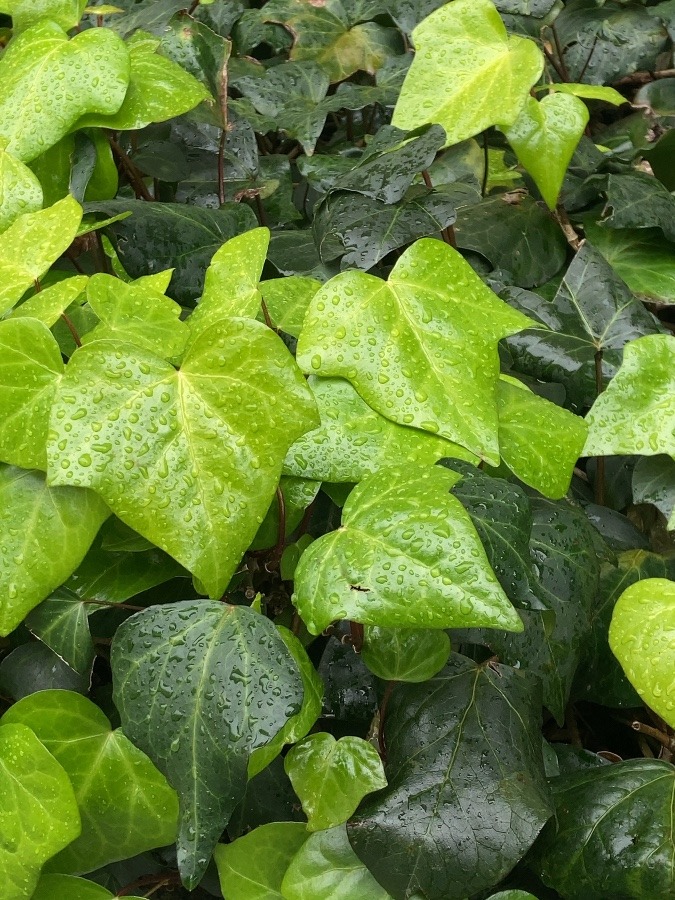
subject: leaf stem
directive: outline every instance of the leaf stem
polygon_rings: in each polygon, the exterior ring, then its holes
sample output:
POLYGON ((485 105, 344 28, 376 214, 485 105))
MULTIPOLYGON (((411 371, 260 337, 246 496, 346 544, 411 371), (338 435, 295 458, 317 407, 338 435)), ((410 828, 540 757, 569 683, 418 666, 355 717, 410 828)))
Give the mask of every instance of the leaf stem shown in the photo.
POLYGON ((638 720, 634 720, 631 722, 626 722, 633 730, 641 734, 651 737, 667 750, 671 752, 675 752, 675 738, 668 735, 658 729, 648 725, 638 720))
MULTIPOLYGON (((594 496, 596 504, 604 506, 605 502, 605 460, 603 456, 598 456, 596 459, 596 468, 594 484, 594 496)), ((596 393, 598 397, 603 392, 604 388, 602 365, 603 354, 601 348, 597 348, 594 355, 596 393)))
POLYGON ((569 72, 568 72, 559 38, 556 27, 555 22, 550 25, 554 41, 557 55, 560 66, 563 79, 566 83, 570 81, 569 72))
POLYGON ((143 611, 145 607, 122 603, 92 599, 85 599, 81 601, 83 604, 87 604, 107 607, 124 609, 135 612, 139 611, 143 611))
POLYGON ((386 684, 379 710, 378 743, 380 755, 385 760, 387 753, 384 732, 384 727, 388 703, 392 692, 397 682, 389 679, 386 684))
POLYGON ((69 316, 63 311, 60 315, 61 319, 62 318, 69 330, 77 347, 81 347, 82 345, 81 339, 78 332, 69 316))
POLYGON ((111 134, 108 137, 111 148, 115 156, 124 170, 127 177, 138 199, 143 199, 150 202, 154 200, 143 181, 140 171, 111 134))
POLYGON ((597 44, 599 37, 599 32, 595 35, 591 49, 577 78, 577 82, 582 82, 583 77, 594 54, 597 44))
POLYGON ((483 147, 484 169, 481 186, 481 195, 483 198, 486 196, 489 179, 489 149, 488 144, 487 131, 483 131, 482 140, 483 147))

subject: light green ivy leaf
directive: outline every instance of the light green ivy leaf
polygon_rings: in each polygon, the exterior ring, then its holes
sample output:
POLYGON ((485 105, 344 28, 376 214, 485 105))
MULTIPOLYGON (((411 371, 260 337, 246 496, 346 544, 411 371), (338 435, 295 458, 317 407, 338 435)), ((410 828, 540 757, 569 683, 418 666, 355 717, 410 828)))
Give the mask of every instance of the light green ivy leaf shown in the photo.
POLYGON ((273 323, 278 328, 297 339, 300 335, 305 315, 311 301, 321 286, 321 282, 308 276, 288 276, 284 278, 271 279, 260 283, 259 289, 273 323))
MULTIPOLYGON (((35 891, 31 896, 31 900, 115 900, 114 895, 99 884, 89 880, 69 875, 57 874, 42 875, 35 891)), ((143 900, 143 898, 127 896, 125 900, 143 900)))
POLYGON ((15 319, 27 317, 38 320, 49 328, 55 324, 71 304, 75 302, 85 290, 89 277, 79 275, 64 279, 37 292, 12 310, 11 318, 15 319))
POLYGON ((39 181, 32 171, 20 161, 0 147, 0 233, 5 231, 20 215, 36 211, 42 208, 43 200, 43 192, 39 181))
POLYGON ((15 34, 24 30, 42 19, 47 19, 58 24, 63 30, 68 31, 77 25, 87 4, 87 0, 1 0, 0 5, 0 12, 6 13, 12 17, 12 27, 15 34))

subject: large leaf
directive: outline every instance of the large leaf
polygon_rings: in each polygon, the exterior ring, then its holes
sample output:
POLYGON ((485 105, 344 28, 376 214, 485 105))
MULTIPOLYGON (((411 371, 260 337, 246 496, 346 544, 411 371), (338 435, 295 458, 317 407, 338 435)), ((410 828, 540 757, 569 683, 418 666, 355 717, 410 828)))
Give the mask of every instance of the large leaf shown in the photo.
POLYGON ((0 102, 0 137, 7 142, 6 149, 23 162, 30 162, 66 135, 81 116, 87 113, 110 115, 116 112, 123 103, 129 81, 129 53, 121 39, 107 28, 94 28, 82 32, 69 41, 66 32, 55 22, 43 20, 21 33, 11 41, 0 61, 0 79, 3 85, 3 93, 0 102), (60 90, 55 90, 55 84, 63 85, 60 90))
POLYGON ((259 322, 243 319, 223 320, 195 339, 178 372, 165 361, 132 345, 114 341, 97 341, 78 350, 69 363, 52 411, 52 441, 48 449, 51 483, 91 487, 100 493, 119 518, 174 557, 199 578, 210 595, 220 597, 265 514, 277 486, 284 457, 292 441, 315 424, 313 399, 300 373, 280 339, 259 322), (279 399, 273 406, 268 401, 269 395, 279 399))
POLYGON ((2 359, 0 366, 0 458, 4 462, 21 467, 46 469, 46 446, 50 408, 64 368, 59 346, 48 328, 36 319, 25 318, 0 322, 0 355, 2 359))
POLYGON ((611 649, 621 664, 628 678, 645 702, 671 726, 675 728, 675 699, 673 688, 675 677, 675 581, 662 578, 647 578, 628 587, 620 596, 614 608, 609 635, 611 649))
POLYGON ((597 395, 596 374, 596 352, 601 354, 602 372, 605 382, 615 374, 621 361, 623 348, 630 341, 643 335, 656 333, 661 329, 656 320, 635 298, 604 258, 590 244, 584 243, 567 270, 553 301, 546 300, 533 293, 511 291, 509 301, 517 308, 545 326, 547 330, 528 330, 508 340, 515 368, 543 380, 560 382, 566 387, 568 403, 579 409, 590 406, 597 395))
POLYGON ((506 598, 488 562, 479 539, 463 506, 448 492, 461 476, 444 468, 403 466, 382 470, 356 487, 343 507, 342 528, 318 539, 305 551, 296 570, 294 601, 309 630, 317 635, 336 619, 350 619, 366 624, 414 628, 438 628, 483 626, 517 631, 523 629, 519 617, 506 598))
POLYGON ((176 266, 171 286, 172 294, 180 303, 193 301, 202 294, 204 275, 213 255, 227 239, 256 226, 255 217, 250 207, 240 203, 227 203, 220 208, 211 210, 170 203, 151 203, 135 200, 117 200, 88 204, 87 209, 110 216, 129 211, 134 215, 110 225, 115 236, 120 260, 128 273, 134 278, 157 273, 176 266))
POLYGON ((115 702, 121 714, 123 730, 138 747, 148 754, 178 792, 180 809, 178 844, 178 861, 183 882, 190 890, 200 881, 214 847, 237 803, 244 795, 248 759, 251 751, 271 740, 291 715, 299 710, 302 700, 302 682, 295 663, 271 621, 245 607, 234 607, 206 600, 155 607, 131 617, 116 631, 111 654, 115 702))
POLYGON ((528 319, 510 309, 485 286, 458 252, 442 242, 423 238, 406 251, 396 263, 387 282, 358 271, 345 272, 332 279, 312 298, 298 345, 298 363, 305 371, 324 376, 347 377, 367 404, 394 422, 432 432, 452 440, 495 465, 498 461, 496 390, 499 367, 497 344, 501 338, 527 327, 528 319))
POLYGON ((550 209, 555 208, 566 171, 589 119, 589 113, 585 104, 572 94, 552 93, 538 101, 529 96, 515 123, 505 129, 505 134, 516 154, 519 161, 531 175, 550 209))
POLYGON ((661 454, 675 455, 675 335, 647 335, 626 345, 622 366, 605 392, 598 397, 587 417, 589 429, 584 455, 642 454, 647 456, 661 454))
POLYGON ((0 233, 5 231, 19 215, 40 210, 43 204, 43 190, 37 178, 29 168, 2 148, 0 148, 0 233))
POLYGON ((27 613, 67 579, 82 560, 109 511, 101 499, 93 492, 71 487, 49 487, 41 473, 0 465, 0 532, 3 536, 2 554, 0 558, 0 634, 6 635, 18 625, 27 613))
POLYGON ((22 900, 31 896, 37 883, 42 865, 80 834, 80 820, 72 786, 65 771, 44 747, 30 729, 22 725, 3 725, 0 729, 0 784, 3 800, 0 816, 0 874, 4 900, 22 900))
POLYGON ((670 763, 652 759, 638 759, 578 772, 553 779, 552 784, 557 816, 547 827, 537 845, 532 865, 545 883, 552 887, 568 900, 613 897, 648 898, 652 900, 668 900, 675 890, 675 880, 672 862, 675 851, 672 823, 672 812, 675 801, 675 770, 670 763))
POLYGON ((112 730, 109 721, 94 703, 77 693, 66 691, 40 691, 22 699, 5 713, 1 723, 28 726, 65 771, 73 786, 82 824, 82 834, 50 863, 49 868, 56 872, 84 873, 142 852, 172 843, 175 838, 178 807, 175 793, 147 757, 128 740, 120 729, 112 730))
POLYGON ((471 461, 477 459, 462 447, 430 433, 396 424, 369 407, 347 380, 335 378, 320 378, 311 375, 308 381, 318 405, 321 421, 320 428, 308 432, 291 446, 283 468, 290 475, 335 483, 339 482, 356 483, 383 467, 402 464, 431 464, 444 457, 452 456, 471 461))
POLYGON ((396 900, 411 897, 417 890, 430 900, 460 900, 499 882, 529 847, 551 813, 544 774, 539 727, 540 698, 535 678, 504 666, 480 665, 455 653, 446 668, 432 680, 418 685, 398 685, 391 694, 385 724, 388 787, 365 805, 348 826, 351 844, 368 868, 396 900))
POLYGON ((371 743, 355 736, 346 736, 336 740, 331 734, 320 732, 311 735, 293 747, 285 758, 285 769, 298 796, 308 820, 307 829, 311 832, 327 829, 345 823, 354 812, 365 795, 385 787, 387 783, 379 754, 371 743))
POLYGON ((19 216, 2 236, 2 249, 0 255, 0 316, 12 308, 29 288, 46 273, 49 268, 70 245, 75 238, 82 215, 82 208, 71 196, 47 209, 19 216))
POLYGON ((543 56, 534 42, 514 35, 508 36, 499 14, 490 0, 456 0, 435 11, 416 27, 412 36, 417 52, 404 84, 394 112, 393 124, 403 129, 412 129, 433 121, 442 125, 446 133, 446 145, 453 145, 496 124, 509 125, 515 122, 527 98, 530 89, 538 79, 543 69, 543 56))

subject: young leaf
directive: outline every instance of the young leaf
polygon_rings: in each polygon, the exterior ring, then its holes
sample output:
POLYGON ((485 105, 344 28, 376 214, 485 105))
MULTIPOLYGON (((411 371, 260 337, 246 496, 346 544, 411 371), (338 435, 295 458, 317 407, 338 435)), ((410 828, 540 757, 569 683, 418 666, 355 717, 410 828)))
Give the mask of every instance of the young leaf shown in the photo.
POLYGON ((359 737, 347 736, 337 740, 329 733, 315 733, 306 738, 291 749, 285 759, 285 769, 298 796, 308 820, 307 829, 311 832, 327 829, 346 822, 354 812, 365 795, 385 787, 387 783, 379 754, 373 745, 359 737))
POLYGON ((27 166, 0 147, 0 233, 4 232, 20 215, 37 211, 43 207, 43 193, 39 180, 27 166))
POLYGON ((330 280, 312 299, 298 344, 298 363, 306 372, 347 378, 370 407, 393 421, 434 433, 456 442, 494 465, 498 460, 496 393, 499 366, 497 342, 528 326, 529 320, 503 303, 486 287, 459 253, 440 241, 422 238, 398 259, 387 282, 358 271, 345 272, 330 280))
POLYGON ((598 397, 587 417, 589 431, 583 455, 640 454, 650 456, 661 454, 675 455, 675 335, 658 334, 646 336, 632 341, 625 347, 622 366, 605 391, 598 397))
POLYGON ((115 703, 120 712, 123 729, 130 739, 153 760, 178 792, 180 809, 178 843, 178 862, 184 884, 190 890, 200 881, 213 849, 237 803, 244 795, 249 753, 271 740, 301 705, 303 690, 298 668, 271 621, 243 606, 235 607, 205 600, 153 607, 126 620, 115 634, 111 654, 115 703))
POLYGON ((6 149, 23 162, 30 162, 68 133, 80 117, 89 112, 110 115, 118 110, 124 100, 129 82, 129 52, 118 36, 107 28, 93 28, 79 33, 71 41, 64 30, 54 22, 43 19, 13 38, 0 60, 0 80, 4 86, 0 103, 0 138, 7 140, 6 149), (61 90, 55 90, 55 84, 61 85, 61 90))
POLYGON ((446 632, 432 629, 418 629, 384 628, 377 626, 366 626, 364 630, 364 641, 361 656, 365 664, 378 678, 388 681, 399 681, 416 683, 428 680, 438 673, 446 664, 451 651, 450 640, 446 632))
POLYGON ((473 462, 477 461, 475 456, 456 444, 424 431, 399 425, 379 414, 364 401, 348 381, 338 378, 321 378, 310 376, 308 383, 315 397, 321 418, 321 426, 303 435, 290 448, 284 466, 284 471, 295 476, 337 483, 356 483, 385 467, 405 463, 416 465, 432 464, 444 457, 451 456, 473 462))
POLYGON ((1 0, 0 5, 0 12, 6 13, 12 17, 12 27, 15 34, 43 19, 48 19, 56 23, 63 29, 67 31, 75 27, 79 22, 88 0, 1 0))
POLYGON ((81 835, 55 857, 48 867, 56 871, 80 874, 95 870, 117 860, 123 860, 142 852, 172 843, 175 838, 178 809, 176 795, 148 758, 127 739, 120 729, 112 730, 109 721, 94 703, 79 694, 68 691, 40 691, 22 699, 3 714, 2 725, 27 725, 64 769, 73 787, 82 825, 81 835))
POLYGON ((417 52, 406 78, 394 112, 392 124, 404 129, 413 129, 430 122, 441 124, 446 132, 446 146, 456 144, 496 124, 511 125, 517 118, 526 100, 530 89, 540 77, 543 67, 543 56, 534 42, 515 35, 509 35, 491 0, 456 0, 435 11, 416 27, 412 36, 417 52))
POLYGON ((530 864, 545 883, 570 900, 587 900, 591 897, 646 897, 663 900, 673 895, 675 884, 672 862, 675 846, 672 827, 672 810, 675 803, 675 771, 670 763, 654 759, 636 759, 562 776, 552 780, 556 811, 555 819, 548 825, 537 844, 530 864))
POLYGON ((555 209, 564 177, 577 145, 589 120, 589 113, 585 103, 570 93, 552 93, 538 101, 529 96, 518 117, 513 124, 503 130, 519 161, 531 175, 550 209, 555 209))
POLYGON ((455 653, 446 668, 433 679, 419 685, 396 685, 387 708, 385 734, 388 757, 386 770, 389 786, 365 804, 347 827, 352 847, 377 879, 395 898, 411 897, 416 891, 431 900, 459 900, 496 884, 521 859, 552 812, 544 774, 540 732, 540 696, 535 678, 504 666, 477 664, 455 653), (489 720, 489 736, 484 730, 489 720))
POLYGON ((4 537, 2 554, 0 558, 0 634, 7 635, 19 624, 27 613, 67 579, 82 560, 109 511, 101 499, 91 491, 67 487, 49 487, 41 473, 0 465, 0 532, 4 537))
POLYGON ((393 900, 375 879, 355 854, 349 842, 344 825, 333 828, 310 835, 291 862, 283 879, 281 888, 283 900, 349 900, 357 897, 361 900, 393 900))
POLYGON ((40 870, 44 863, 78 836, 80 832, 80 821, 74 793, 66 772, 40 742, 30 729, 22 725, 3 725, 0 729, 0 789, 3 797, 2 812, 0 816, 0 881, 3 887, 3 900, 22 900, 31 896, 38 881, 40 870))
POLYGON ((0 458, 3 462, 26 468, 46 469, 46 445, 50 410, 64 367, 59 346, 47 327, 36 319, 25 318, 0 322, 0 354, 2 358, 0 369, 0 458))
POLYGON ((621 664, 628 678, 645 702, 672 727, 675 727, 675 694, 672 687, 675 682, 675 644, 672 637, 675 632, 675 581, 662 578, 646 578, 627 588, 620 596, 614 608, 609 634, 609 642, 613 652, 621 664))
POLYGON ((461 476, 439 467, 412 468, 405 466, 385 469, 356 486, 344 507, 341 528, 316 540, 304 553, 296 571, 294 603, 311 633, 318 634, 334 620, 349 619, 366 624, 414 628, 440 628, 482 626, 522 631, 520 619, 504 594, 488 562, 479 539, 463 506, 448 492, 461 476))
POLYGON ((289 277, 272 279, 259 283, 258 288, 266 305, 271 319, 275 327, 298 339, 306 312, 313 297, 321 287, 321 282, 313 278, 304 276, 287 276, 289 277))
POLYGON ((620 106, 629 101, 623 95, 613 88, 605 86, 590 84, 572 83, 562 82, 558 83, 552 82, 540 87, 535 88, 535 91, 546 90, 564 93, 585 99, 594 100, 599 100, 616 106, 620 106))
POLYGON ((75 302, 85 290, 88 280, 88 276, 74 276, 57 282, 37 292, 12 310, 11 315, 12 319, 27 318, 37 319, 49 328, 55 325, 69 306, 75 302))
POLYGON ((315 424, 314 404, 305 382, 279 337, 254 320, 230 319, 221 321, 195 339, 178 372, 165 361, 132 345, 108 340, 95 342, 78 350, 69 363, 52 411, 52 440, 48 449, 51 483, 92 487, 99 492, 120 519, 170 554, 199 578, 211 596, 220 598, 267 510, 278 482, 284 457, 292 441, 315 424), (275 405, 268 403, 269 395, 280 398, 275 405))
POLYGON ((2 250, 0 256, 0 316, 12 308, 29 288, 46 273, 49 268, 70 245, 75 237, 82 217, 82 207, 71 197, 67 197, 47 209, 19 216, 2 236, 2 250))
POLYGON ((287 867, 309 837, 304 823, 288 822, 264 824, 228 844, 218 844, 214 851, 214 859, 217 867, 223 896, 233 900, 282 900, 281 886, 287 867))

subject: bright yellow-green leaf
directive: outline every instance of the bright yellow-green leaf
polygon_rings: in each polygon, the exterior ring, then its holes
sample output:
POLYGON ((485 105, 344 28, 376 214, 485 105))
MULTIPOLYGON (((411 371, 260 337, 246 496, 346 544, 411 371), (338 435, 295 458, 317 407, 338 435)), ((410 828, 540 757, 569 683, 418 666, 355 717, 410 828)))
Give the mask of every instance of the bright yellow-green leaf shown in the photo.
POLYGON ((553 82, 534 89, 538 92, 548 90, 570 94, 583 99, 600 100, 616 106, 629 102, 623 95, 613 88, 605 86, 592 84, 582 84, 562 82, 553 82))
POLYGON ((87 0, 0 0, 0 11, 11 16, 13 29, 16 34, 42 19, 47 19, 58 24, 62 28, 67 31, 75 27, 79 22, 87 0))
POLYGON ((5 231, 15 220, 20 215, 41 209, 43 201, 43 192, 39 181, 32 171, 20 161, 0 147, 0 232, 5 231))
POLYGON ((50 328, 54 325, 68 308, 85 290, 88 280, 88 276, 72 276, 39 291, 12 310, 11 319, 17 319, 26 317, 38 320, 50 328))
POLYGON ((218 871, 223 895, 230 900, 282 900, 281 883, 291 861, 309 837, 304 822, 275 822, 263 825, 227 844, 218 844, 213 854, 218 871))

